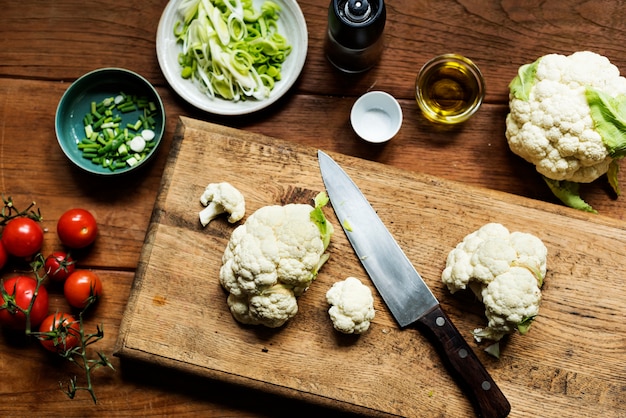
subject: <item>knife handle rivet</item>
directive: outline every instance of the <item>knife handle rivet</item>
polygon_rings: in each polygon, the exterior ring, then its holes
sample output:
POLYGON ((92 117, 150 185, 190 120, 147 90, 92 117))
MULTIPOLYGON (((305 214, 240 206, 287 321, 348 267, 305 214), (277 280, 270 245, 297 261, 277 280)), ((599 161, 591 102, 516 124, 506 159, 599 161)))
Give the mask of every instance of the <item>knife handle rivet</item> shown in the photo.
POLYGON ((481 385, 481 388, 486 391, 490 390, 491 388, 491 383, 487 381, 483 381, 481 385))
POLYGON ((445 324, 445 320, 444 318, 440 316, 441 317, 437 317, 435 323, 436 321, 436 325, 441 327, 442 326, 445 324))
POLYGON ((458 352, 459 357, 462 359, 466 358, 468 355, 467 349, 461 348, 458 352))

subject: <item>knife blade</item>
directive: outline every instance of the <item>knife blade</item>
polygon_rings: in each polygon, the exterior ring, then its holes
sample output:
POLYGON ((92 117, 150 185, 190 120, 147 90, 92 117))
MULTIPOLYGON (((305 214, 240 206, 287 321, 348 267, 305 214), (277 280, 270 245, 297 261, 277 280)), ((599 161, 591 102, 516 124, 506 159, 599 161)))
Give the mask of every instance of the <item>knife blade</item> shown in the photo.
POLYGON ((356 184, 332 158, 322 151, 318 151, 318 160, 323 181, 332 206, 343 229, 355 252, 393 316, 401 328, 413 325, 425 334, 435 346, 454 377, 472 402, 478 416, 488 418, 497 418, 506 417, 510 411, 510 404, 478 358, 442 309, 438 301, 356 184))

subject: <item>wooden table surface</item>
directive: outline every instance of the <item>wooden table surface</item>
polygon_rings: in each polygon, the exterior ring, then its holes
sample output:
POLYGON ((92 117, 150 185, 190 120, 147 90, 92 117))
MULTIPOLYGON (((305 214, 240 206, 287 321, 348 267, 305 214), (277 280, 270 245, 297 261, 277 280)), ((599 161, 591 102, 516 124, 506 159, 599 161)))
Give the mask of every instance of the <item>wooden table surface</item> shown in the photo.
MULTIPOLYGON (((96 270, 104 280, 105 294, 87 324, 103 323, 106 335, 97 348, 110 356, 117 371, 99 370, 94 375, 99 402, 95 406, 85 392, 69 401, 57 386, 77 372, 66 362, 51 356, 34 344, 0 333, 0 416, 163 416, 174 415, 226 417, 319 416, 322 412, 311 406, 139 364, 129 364, 111 355, 179 114, 450 179, 558 204, 531 166, 509 152, 504 135, 508 92, 507 86, 519 66, 547 53, 568 53, 588 49, 607 56, 617 66, 626 70, 626 9, 621 1, 570 0, 557 2, 514 0, 491 1, 479 0, 388 0, 385 48, 380 64, 364 74, 346 76, 332 69, 321 50, 327 25, 327 1, 300 2, 308 26, 309 46, 304 72, 289 94, 272 107, 257 114, 240 117, 220 117, 198 111, 176 95, 162 75, 155 53, 155 36, 159 18, 167 2, 152 0, 133 2, 117 0, 84 2, 75 0, 35 1, 0 0, 0 191, 22 207, 34 200, 44 216, 43 226, 47 229, 43 253, 60 248, 55 232, 56 220, 67 208, 84 207, 96 214, 101 231, 95 246, 81 256, 79 266, 96 270), (121 179, 93 178, 72 167, 57 145, 54 128, 55 110, 59 100, 72 81, 92 69, 114 66, 136 71, 155 84, 168 112, 165 139, 156 161, 136 175, 121 179), (453 51, 472 58, 483 71, 487 86, 486 102, 470 121, 455 130, 443 130, 423 120, 413 97, 414 78, 422 64, 432 56, 453 51), (353 134, 348 120, 351 106, 358 96, 372 89, 387 91, 400 100, 405 119, 399 134, 385 146, 366 145, 353 134)), ((603 216, 624 219, 626 198, 616 198, 603 179, 582 188, 583 197, 603 216)), ((51 293, 51 309, 67 308, 58 290, 51 293)), ((3 278, 14 273, 5 269, 3 278)), ((623 170, 619 181, 626 181, 623 170)))

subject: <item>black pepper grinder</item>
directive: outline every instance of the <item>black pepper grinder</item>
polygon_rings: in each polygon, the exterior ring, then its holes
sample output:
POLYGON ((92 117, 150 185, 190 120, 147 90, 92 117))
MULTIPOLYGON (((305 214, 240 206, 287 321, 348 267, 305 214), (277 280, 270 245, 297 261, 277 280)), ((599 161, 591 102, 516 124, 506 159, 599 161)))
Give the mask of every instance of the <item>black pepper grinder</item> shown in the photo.
POLYGON ((383 49, 383 34, 386 18, 386 12, 384 0, 331 0, 328 15, 328 29, 325 42, 325 52, 328 60, 337 68, 348 73, 357 73, 366 71, 376 64, 379 59, 383 49))

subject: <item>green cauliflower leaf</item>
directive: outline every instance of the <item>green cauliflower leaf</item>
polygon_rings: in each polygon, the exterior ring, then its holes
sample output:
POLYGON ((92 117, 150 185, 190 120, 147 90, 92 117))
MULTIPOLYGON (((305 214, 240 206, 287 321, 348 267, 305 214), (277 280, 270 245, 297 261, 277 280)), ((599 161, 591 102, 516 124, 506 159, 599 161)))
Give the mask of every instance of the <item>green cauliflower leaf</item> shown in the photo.
POLYGON ((518 71, 518 75, 513 79, 509 85, 510 93, 516 98, 520 100, 527 101, 529 100, 530 92, 537 79, 536 76, 537 69, 540 59, 537 59, 534 63, 522 65, 518 71))
POLYGON ((590 110, 590 114, 594 122, 596 131, 600 134, 609 154, 613 158, 620 158, 626 156, 626 120, 624 117, 626 114, 626 95, 620 95, 613 97, 604 92, 591 88, 587 88, 585 94, 590 110))
POLYGON ((579 183, 567 181, 558 181, 542 176, 544 180, 554 195, 566 205, 575 209, 576 209, 593 213, 598 213, 593 208, 580 197, 579 190, 579 183))
POLYGON ((323 212, 322 208, 329 203, 329 198, 325 192, 320 192, 314 199, 315 206, 313 211, 311 211, 310 217, 311 221, 315 223, 318 227, 320 231, 325 250, 327 248, 330 242, 331 237, 334 231, 332 224, 328 222, 323 212))

